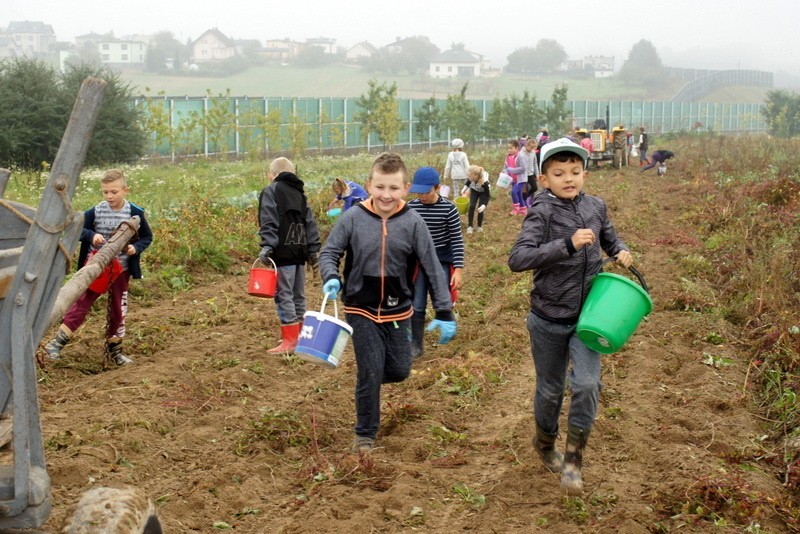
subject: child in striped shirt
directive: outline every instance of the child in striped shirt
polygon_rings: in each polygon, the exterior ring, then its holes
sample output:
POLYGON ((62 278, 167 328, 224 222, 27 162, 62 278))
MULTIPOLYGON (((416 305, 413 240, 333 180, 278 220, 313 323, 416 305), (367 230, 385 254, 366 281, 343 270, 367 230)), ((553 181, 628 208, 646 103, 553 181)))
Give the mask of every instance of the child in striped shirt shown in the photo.
MULTIPOLYGON (((415 172, 409 193, 417 193, 419 197, 409 202, 408 206, 422 216, 432 236, 439 262, 449 282, 452 296, 462 287, 462 273, 464 266, 464 243, 462 234, 460 217, 455 204, 439 194, 440 182, 439 173, 433 167, 421 167, 415 172)), ((412 358, 418 358, 424 353, 424 327, 429 288, 428 277, 421 269, 415 279, 415 287, 413 304, 414 312, 412 318, 412 358)))

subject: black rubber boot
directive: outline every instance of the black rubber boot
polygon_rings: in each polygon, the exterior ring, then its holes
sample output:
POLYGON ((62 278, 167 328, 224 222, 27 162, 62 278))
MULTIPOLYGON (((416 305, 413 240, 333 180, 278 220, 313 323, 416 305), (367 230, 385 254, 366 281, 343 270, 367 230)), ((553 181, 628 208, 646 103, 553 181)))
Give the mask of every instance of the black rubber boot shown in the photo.
POLYGON ((134 360, 127 355, 122 350, 122 340, 118 341, 107 341, 105 349, 105 358, 120 366, 128 365, 134 363, 134 360))
POLYGON ((424 330, 426 317, 424 313, 414 312, 411 319, 411 330, 412 334, 411 345, 411 351, 412 359, 416 359, 420 357, 424 354, 424 330))
POLYGON ((563 492, 570 496, 580 496, 583 492, 583 485, 581 472, 583 452, 590 432, 571 426, 568 430, 566 450, 564 456, 560 487, 563 492))
POLYGON ((59 329, 55 337, 45 345, 44 349, 49 360, 54 361, 59 361, 61 358, 61 351, 70 340, 71 336, 62 329, 59 329))
POLYGON ((555 445, 558 433, 548 434, 541 429, 537 422, 536 427, 536 434, 533 440, 533 444, 542 462, 548 470, 554 473, 562 472, 564 458, 561 452, 557 450, 555 445))

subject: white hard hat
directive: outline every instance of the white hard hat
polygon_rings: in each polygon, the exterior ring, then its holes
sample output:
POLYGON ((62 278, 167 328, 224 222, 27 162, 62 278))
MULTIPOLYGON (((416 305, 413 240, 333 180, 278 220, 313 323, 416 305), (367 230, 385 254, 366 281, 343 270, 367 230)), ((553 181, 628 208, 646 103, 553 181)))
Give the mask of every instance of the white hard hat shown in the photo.
POLYGON ((455 149, 462 148, 464 147, 464 142, 461 138, 456 138, 451 141, 451 147, 455 149))

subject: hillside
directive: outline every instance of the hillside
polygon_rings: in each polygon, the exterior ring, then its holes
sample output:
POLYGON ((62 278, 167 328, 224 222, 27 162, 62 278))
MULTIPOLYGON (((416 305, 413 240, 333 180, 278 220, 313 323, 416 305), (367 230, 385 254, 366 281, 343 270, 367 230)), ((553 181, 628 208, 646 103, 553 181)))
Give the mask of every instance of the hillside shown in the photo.
MULTIPOLYGON (((215 532, 232 528, 241 533, 423 532, 721 532, 790 532, 786 509, 792 498, 773 466, 762 455, 763 426, 750 409, 751 365, 737 329, 714 314, 689 305, 686 283, 703 252, 688 215, 705 211, 714 178, 678 161, 664 178, 629 167, 619 171, 605 168, 591 172, 586 189, 607 199, 616 228, 631 246, 656 307, 621 352, 603 358, 604 385, 598 419, 585 456, 585 497, 567 499, 558 494, 558 479, 541 466, 531 446, 531 397, 535 383, 525 323, 531 275, 510 273, 506 258, 522 220, 509 214, 509 200, 500 193, 488 207, 485 233, 467 236, 466 284, 458 301, 459 334, 449 345, 437 346, 432 336, 407 382, 384 386, 380 447, 367 457, 351 455, 355 364, 349 347, 339 369, 323 369, 290 356, 267 356, 265 349, 275 345, 278 325, 273 302, 246 296, 247 273, 253 259, 241 251, 230 250, 237 263, 231 274, 199 277, 188 291, 167 291, 152 277, 134 293, 128 334, 136 365, 100 371, 102 310, 98 310, 64 352, 65 360, 40 371, 42 421, 55 504, 48 530, 56 532, 79 495, 92 485, 136 485, 156 500, 166 532, 215 532)), ((307 290, 312 310, 321 302, 321 283, 314 279, 307 290)), ((249 225, 255 216, 251 209, 239 217, 249 225)), ((494 169, 499 154, 480 163, 494 169)))
MULTIPOLYGON (((358 97, 367 90, 367 81, 374 77, 385 83, 397 83, 399 96, 405 98, 428 98, 433 95, 441 97, 459 92, 465 82, 461 80, 433 80, 426 77, 406 75, 393 76, 371 73, 359 68, 338 65, 313 69, 294 66, 267 65, 224 78, 156 75, 134 71, 124 71, 121 76, 135 89, 135 94, 145 94, 149 88, 151 94, 162 92, 170 96, 204 96, 209 89, 213 95, 224 94, 229 89, 234 96, 341 97, 358 97)), ((521 95, 526 90, 540 99, 548 99, 557 84, 568 83, 569 98, 577 100, 662 100, 669 99, 684 83, 677 79, 656 92, 649 92, 641 87, 629 87, 614 79, 572 79, 560 77, 525 77, 513 75, 504 75, 494 78, 483 78, 469 81, 468 98, 489 99, 514 93, 521 95)))

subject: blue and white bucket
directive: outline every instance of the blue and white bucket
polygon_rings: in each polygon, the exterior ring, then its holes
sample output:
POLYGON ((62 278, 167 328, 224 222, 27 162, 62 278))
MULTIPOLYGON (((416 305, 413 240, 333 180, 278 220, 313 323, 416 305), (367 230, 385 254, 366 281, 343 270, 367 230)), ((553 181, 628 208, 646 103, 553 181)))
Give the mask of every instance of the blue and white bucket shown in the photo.
POLYGON ((338 318, 338 307, 334 299, 334 317, 324 313, 328 298, 326 293, 323 299, 320 312, 308 311, 303 315, 303 323, 294 352, 301 358, 312 363, 330 368, 338 368, 343 352, 353 332, 352 327, 338 318))

